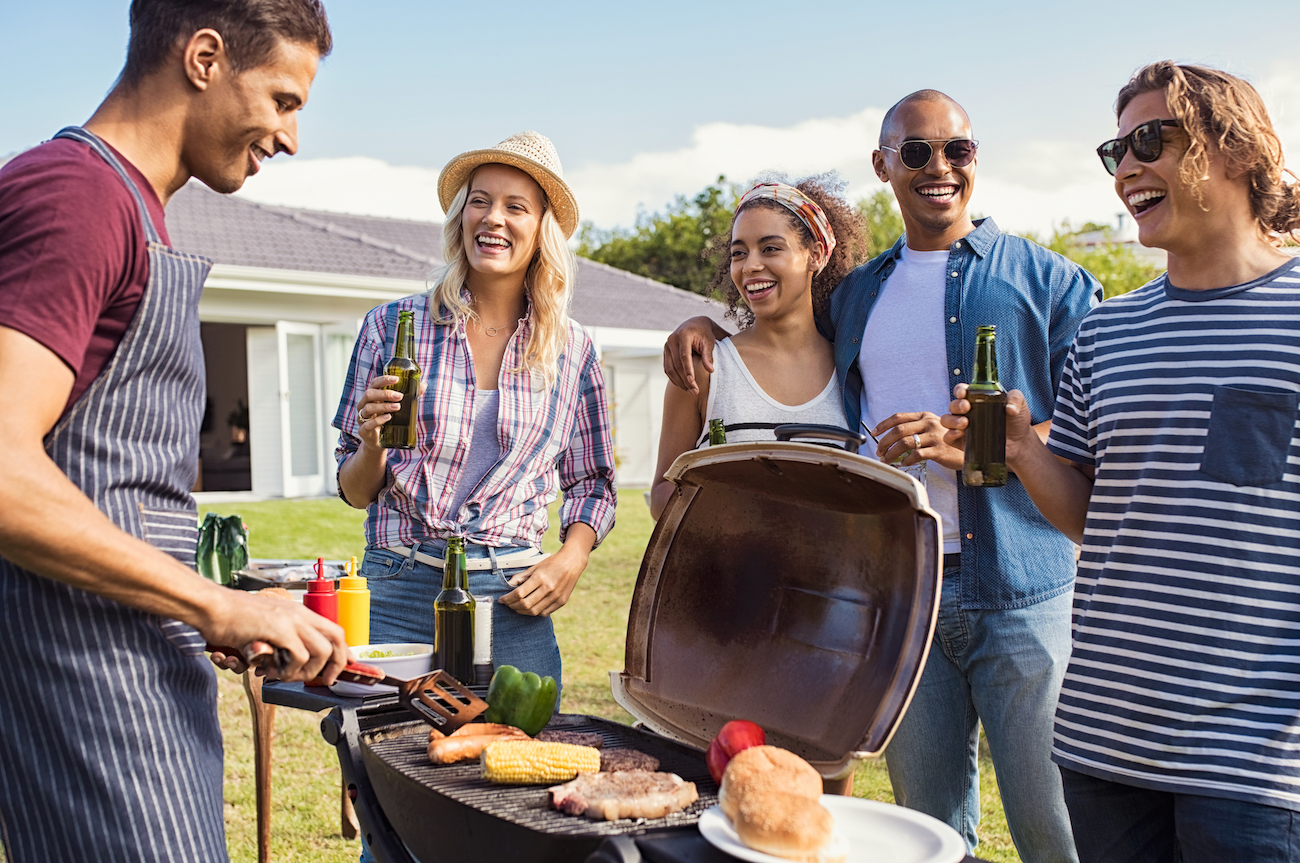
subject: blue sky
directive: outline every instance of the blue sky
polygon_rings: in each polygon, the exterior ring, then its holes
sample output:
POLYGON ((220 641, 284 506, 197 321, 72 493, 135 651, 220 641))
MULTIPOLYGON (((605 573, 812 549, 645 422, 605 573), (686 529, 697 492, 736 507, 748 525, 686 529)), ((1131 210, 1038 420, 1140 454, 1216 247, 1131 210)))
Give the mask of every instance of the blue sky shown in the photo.
MULTIPOLYGON (((1010 228, 1043 230, 1058 220, 1112 219, 1119 208, 1092 149, 1113 132, 1113 94, 1138 65, 1165 57, 1220 66, 1251 79, 1268 99, 1285 141, 1300 140, 1300 62, 1292 57, 1275 2, 1180 2, 1176 18, 1167 5, 1000 2, 864 3, 468 3, 326 0, 338 47, 322 67, 300 122, 301 153, 269 163, 242 193, 254 199, 348 211, 440 219, 431 186, 439 168, 456 153, 489 145, 521 129, 534 128, 553 138, 585 214, 602 226, 631 223, 639 206, 658 210, 676 194, 692 194, 720 173, 740 181, 765 168, 807 173, 837 167, 850 182, 850 195, 866 195, 878 188, 868 162, 881 112, 905 93, 927 86, 946 91, 966 106, 981 144, 975 207, 1010 228)), ((120 69, 127 37, 126 0, 44 0, 0 3, 0 155, 20 150, 89 115, 120 69)))

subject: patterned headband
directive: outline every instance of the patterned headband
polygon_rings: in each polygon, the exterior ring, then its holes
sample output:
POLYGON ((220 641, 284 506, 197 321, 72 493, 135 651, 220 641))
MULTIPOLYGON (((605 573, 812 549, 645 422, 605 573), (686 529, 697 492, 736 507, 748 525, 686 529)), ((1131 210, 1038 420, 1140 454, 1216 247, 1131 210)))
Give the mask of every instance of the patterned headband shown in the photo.
POLYGON ((836 245, 836 239, 825 214, 818 204, 795 187, 781 183, 760 183, 747 192, 741 199, 736 209, 737 214, 751 201, 762 198, 772 198, 795 214, 810 231, 814 238, 824 251, 827 262, 836 245))

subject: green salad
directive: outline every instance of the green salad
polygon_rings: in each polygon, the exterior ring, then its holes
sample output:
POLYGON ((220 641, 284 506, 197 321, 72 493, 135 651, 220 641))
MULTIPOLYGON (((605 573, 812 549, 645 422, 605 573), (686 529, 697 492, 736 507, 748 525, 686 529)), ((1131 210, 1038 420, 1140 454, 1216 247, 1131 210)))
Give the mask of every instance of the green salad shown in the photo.
POLYGON ((423 651, 415 650, 398 651, 394 650, 377 649, 375 650, 367 650, 361 654, 361 659, 367 659, 390 658, 406 656, 418 656, 423 651))

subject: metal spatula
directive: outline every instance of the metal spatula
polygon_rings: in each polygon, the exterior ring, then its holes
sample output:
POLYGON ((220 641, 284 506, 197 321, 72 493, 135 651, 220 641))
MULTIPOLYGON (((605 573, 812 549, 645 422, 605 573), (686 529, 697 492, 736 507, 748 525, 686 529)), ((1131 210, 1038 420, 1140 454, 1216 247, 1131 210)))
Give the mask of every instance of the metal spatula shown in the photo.
POLYGON ((409 680, 387 676, 380 668, 353 661, 338 675, 338 680, 370 685, 382 684, 397 687, 400 704, 423 720, 444 733, 449 734, 486 711, 488 704, 450 674, 441 669, 409 680))

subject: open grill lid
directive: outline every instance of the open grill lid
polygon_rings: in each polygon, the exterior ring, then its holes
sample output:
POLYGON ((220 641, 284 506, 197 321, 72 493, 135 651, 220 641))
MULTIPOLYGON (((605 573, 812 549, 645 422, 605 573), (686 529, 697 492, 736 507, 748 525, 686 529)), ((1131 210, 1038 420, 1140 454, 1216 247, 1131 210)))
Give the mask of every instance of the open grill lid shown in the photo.
POLYGON ((942 556, 941 518, 930 508, 924 487, 903 472, 858 455, 813 444, 768 441, 712 447, 685 453, 666 474, 678 487, 655 528, 642 563, 631 606, 623 672, 610 672, 614 699, 651 730, 703 749, 726 721, 742 717, 763 726, 771 743, 799 753, 827 776, 837 775, 853 757, 875 757, 884 750, 918 683, 937 616, 942 556))

